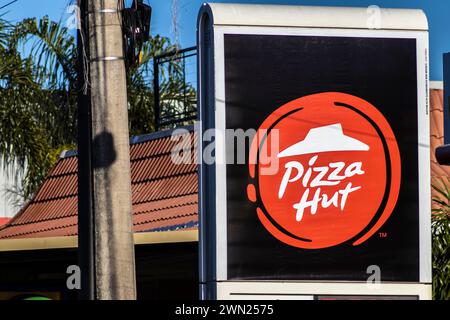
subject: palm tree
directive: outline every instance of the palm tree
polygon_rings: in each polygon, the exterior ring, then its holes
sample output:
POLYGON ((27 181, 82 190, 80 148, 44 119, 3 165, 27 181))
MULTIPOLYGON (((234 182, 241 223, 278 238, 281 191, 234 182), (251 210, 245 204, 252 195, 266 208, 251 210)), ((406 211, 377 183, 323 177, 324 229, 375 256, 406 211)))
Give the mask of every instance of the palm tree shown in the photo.
MULTIPOLYGON (((75 38, 61 23, 54 22, 45 17, 41 19, 26 19, 13 26, 2 20, 0 27, 0 159, 3 164, 15 176, 16 184, 23 186, 16 192, 25 202, 33 194, 57 159, 62 150, 76 148, 77 128, 77 50, 75 38)), ((152 58, 156 55, 176 50, 178 48, 171 44, 168 38, 155 36, 142 48, 141 61, 136 67, 127 68, 128 86, 130 131, 132 135, 147 133, 154 131, 152 76, 152 58)), ((176 60, 169 62, 161 87, 163 99, 175 100, 180 99, 179 92, 183 90, 195 95, 194 89, 182 81, 180 64, 176 60)))
POLYGON ((450 190, 448 186, 450 179, 447 177, 447 181, 442 180, 440 184, 434 184, 433 187, 439 195, 432 200, 437 207, 433 210, 432 221, 432 230, 433 242, 432 246, 433 260, 433 298, 437 300, 450 300, 450 190))
POLYGON ((40 109, 36 107, 36 102, 46 97, 42 95, 39 84, 34 81, 34 66, 31 59, 22 59, 21 55, 10 46, 11 25, 2 20, 1 27, 1 34, 0 57, 1 61, 0 72, 1 81, 0 96, 0 153, 3 167, 9 169, 9 173, 14 172, 16 167, 21 168, 15 173, 16 182, 20 179, 25 187, 24 194, 28 194, 30 188, 41 180, 49 166, 51 149, 48 140, 50 136, 39 123, 40 109))

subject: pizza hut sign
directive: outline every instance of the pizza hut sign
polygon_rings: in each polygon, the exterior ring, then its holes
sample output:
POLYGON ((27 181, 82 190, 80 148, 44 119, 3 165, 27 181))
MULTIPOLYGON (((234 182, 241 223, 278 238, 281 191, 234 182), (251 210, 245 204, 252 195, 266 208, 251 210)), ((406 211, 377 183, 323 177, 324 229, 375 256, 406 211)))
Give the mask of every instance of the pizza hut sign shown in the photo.
POLYGON ((319 249, 347 243, 358 245, 370 238, 388 219, 395 207, 400 189, 401 164, 398 146, 393 132, 383 115, 372 105, 363 99, 343 93, 321 93, 300 98, 286 104, 274 111, 261 125, 252 143, 250 153, 249 170, 250 182, 247 189, 248 199, 256 205, 256 213, 263 226, 277 239, 291 246, 308 249, 319 249), (270 148, 276 136, 279 141, 278 146, 279 152, 259 152, 265 148, 270 148), (268 173, 264 169, 265 164, 279 162, 279 170, 268 173))

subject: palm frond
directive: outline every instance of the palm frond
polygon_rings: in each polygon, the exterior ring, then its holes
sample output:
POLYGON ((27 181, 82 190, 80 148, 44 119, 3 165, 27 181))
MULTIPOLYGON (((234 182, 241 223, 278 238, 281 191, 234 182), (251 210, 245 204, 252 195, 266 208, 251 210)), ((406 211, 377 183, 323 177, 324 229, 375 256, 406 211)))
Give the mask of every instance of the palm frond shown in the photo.
POLYGON ((432 222, 432 232, 433 240, 432 244, 433 264, 433 298, 437 300, 450 300, 450 194, 448 185, 449 179, 446 180, 442 179, 440 185, 434 183, 432 187, 436 190, 443 199, 437 198, 433 198, 434 203, 438 205, 438 207, 433 209, 432 222))

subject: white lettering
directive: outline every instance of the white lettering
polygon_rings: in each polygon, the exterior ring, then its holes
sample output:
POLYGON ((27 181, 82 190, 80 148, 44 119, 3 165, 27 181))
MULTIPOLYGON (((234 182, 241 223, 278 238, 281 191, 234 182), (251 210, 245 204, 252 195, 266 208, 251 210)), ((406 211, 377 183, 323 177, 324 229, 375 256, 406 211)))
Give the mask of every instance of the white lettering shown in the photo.
POLYGON ((283 196, 287 187, 288 183, 297 181, 303 175, 304 169, 302 164, 298 162, 294 161, 290 162, 288 162, 285 166, 286 170, 281 183, 278 194, 278 198, 281 199, 283 196), (290 178, 293 169, 297 169, 297 174, 294 178, 290 178))
POLYGON ((336 186, 340 184, 344 179, 359 175, 365 174, 362 168, 362 162, 354 162, 347 166, 345 162, 339 162, 329 163, 328 166, 320 166, 314 167, 318 159, 317 155, 311 158, 308 162, 308 168, 305 170, 304 166, 299 161, 293 161, 286 163, 285 168, 286 169, 279 187, 278 198, 282 199, 289 185, 301 180, 302 184, 305 189, 299 202, 292 206, 296 211, 296 220, 300 222, 303 218, 305 209, 309 208, 312 216, 316 214, 319 207, 326 208, 333 206, 343 211, 345 207, 350 194, 362 188, 361 186, 355 186, 350 182, 346 184, 345 188, 335 191, 331 196, 323 191, 321 187, 336 186), (311 188, 317 188, 313 192, 311 188), (342 171, 345 175, 340 175, 342 171))

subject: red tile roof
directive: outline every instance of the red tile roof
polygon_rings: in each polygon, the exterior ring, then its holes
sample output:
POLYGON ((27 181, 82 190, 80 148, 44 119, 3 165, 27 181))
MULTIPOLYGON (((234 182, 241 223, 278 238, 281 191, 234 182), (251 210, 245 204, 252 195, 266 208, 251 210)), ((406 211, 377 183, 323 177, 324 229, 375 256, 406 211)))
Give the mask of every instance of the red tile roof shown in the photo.
MULTIPOLYGON (((194 162, 190 164, 176 164, 171 161, 171 151, 178 146, 178 141, 171 140, 171 132, 167 131, 134 138, 131 144, 131 162, 133 217, 133 228, 135 232, 175 230, 196 228, 198 224, 198 197, 197 166, 194 162)), ((69 152, 59 160, 34 197, 8 224, 0 228, 0 239, 68 236, 77 235, 77 158, 75 152, 69 152)), ((196 136, 190 127, 189 139, 183 140, 190 142, 179 147, 185 151, 189 150, 195 156, 196 136)))
MULTIPOLYGON (((437 147, 444 144, 444 123, 443 100, 443 90, 431 90, 430 95, 430 141, 431 163, 431 180, 432 184, 441 185, 443 178, 445 182, 449 176, 450 178, 450 166, 442 166, 438 164, 435 155, 435 151, 437 147)), ((439 194, 432 188, 432 197, 439 197, 439 194)))
POLYGON ((10 221, 10 218, 0 218, 0 226, 4 225, 5 224, 10 221))

